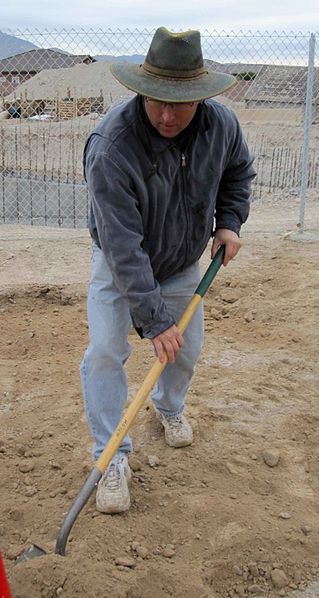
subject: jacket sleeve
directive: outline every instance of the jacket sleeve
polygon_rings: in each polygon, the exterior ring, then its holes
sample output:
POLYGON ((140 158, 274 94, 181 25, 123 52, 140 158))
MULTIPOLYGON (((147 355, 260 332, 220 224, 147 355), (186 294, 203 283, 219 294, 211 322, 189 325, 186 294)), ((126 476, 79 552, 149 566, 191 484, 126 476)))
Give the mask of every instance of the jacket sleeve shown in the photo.
POLYGON ((138 201, 131 178, 109 155, 98 152, 88 152, 86 160, 85 173, 100 244, 113 275, 115 283, 122 294, 128 301, 133 324, 141 336, 152 338, 165 330, 175 323, 174 318, 168 313, 165 303, 161 297, 159 284, 154 277, 149 257, 143 248, 144 231, 138 201))
POLYGON ((217 196, 215 215, 215 230, 222 228, 230 229, 239 235, 241 226, 246 220, 249 214, 251 189, 251 183, 256 174, 252 165, 254 160, 249 150, 238 121, 233 113, 233 135, 231 136, 227 159, 221 179, 217 196))

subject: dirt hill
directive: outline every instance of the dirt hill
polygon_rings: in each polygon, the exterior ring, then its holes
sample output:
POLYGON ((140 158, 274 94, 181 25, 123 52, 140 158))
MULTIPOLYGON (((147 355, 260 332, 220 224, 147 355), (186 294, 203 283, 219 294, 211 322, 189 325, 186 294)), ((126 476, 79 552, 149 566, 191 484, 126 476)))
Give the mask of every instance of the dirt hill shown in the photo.
POLYGON ((7 99, 21 98, 25 98, 37 100, 42 99, 46 100, 54 99, 58 97, 62 99, 68 97, 76 98, 85 97, 94 97, 103 95, 105 108, 113 102, 133 94, 115 80, 110 71, 110 62, 104 61, 88 64, 80 64, 70 68, 51 70, 44 70, 24 83, 16 89, 14 93, 10 94, 7 99))

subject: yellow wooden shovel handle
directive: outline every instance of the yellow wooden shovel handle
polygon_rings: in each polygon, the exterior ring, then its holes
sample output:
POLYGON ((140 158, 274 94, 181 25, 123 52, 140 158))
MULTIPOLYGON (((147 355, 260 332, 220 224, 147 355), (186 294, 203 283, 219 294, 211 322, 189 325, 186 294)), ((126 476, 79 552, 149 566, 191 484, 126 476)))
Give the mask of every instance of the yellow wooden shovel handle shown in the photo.
MULTIPOLYGON (((66 515, 58 534, 55 550, 56 554, 65 555, 65 551, 68 537, 74 523, 78 515, 88 500, 121 443, 131 425, 134 421, 140 409, 166 365, 167 365, 167 356, 162 364, 157 358, 135 397, 126 410, 115 431, 94 466, 92 470, 79 492, 66 515)), ((195 311, 220 267, 223 261, 224 251, 224 247, 220 247, 201 281, 180 320, 178 324, 178 329, 183 333, 195 311)))
MULTIPOLYGON (((132 401, 125 411, 125 412, 108 443, 95 463, 95 467, 103 474, 135 419, 138 413, 151 391, 156 382, 167 364, 167 356, 163 363, 157 358, 143 382, 140 388, 132 401)), ((180 332, 183 333, 202 299, 201 295, 194 294, 182 316, 177 326, 180 332)))

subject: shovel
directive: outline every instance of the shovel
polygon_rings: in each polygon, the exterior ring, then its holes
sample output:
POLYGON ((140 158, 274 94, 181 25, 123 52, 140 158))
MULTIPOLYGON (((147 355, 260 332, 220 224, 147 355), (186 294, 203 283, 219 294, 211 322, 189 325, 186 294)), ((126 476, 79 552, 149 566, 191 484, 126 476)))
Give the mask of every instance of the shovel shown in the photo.
MULTIPOLYGON (((105 447, 75 499, 66 515, 59 532, 55 548, 55 553, 64 556, 68 537, 75 521, 91 495, 108 466, 146 399, 150 393, 157 380, 168 363, 167 356, 162 364, 157 358, 136 395, 128 407, 108 443, 105 447)), ((178 323, 178 329, 183 333, 217 273, 223 262, 224 252, 224 246, 221 246, 218 250, 195 291, 193 296, 178 323)), ((16 558, 16 563, 47 554, 44 550, 38 546, 33 544, 16 558)))

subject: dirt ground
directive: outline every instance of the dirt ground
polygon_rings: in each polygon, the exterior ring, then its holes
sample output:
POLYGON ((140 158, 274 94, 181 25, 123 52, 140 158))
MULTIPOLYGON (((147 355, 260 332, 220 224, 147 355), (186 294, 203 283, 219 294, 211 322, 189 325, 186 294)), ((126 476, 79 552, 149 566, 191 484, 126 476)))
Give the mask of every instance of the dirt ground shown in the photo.
MULTIPOLYGON (((90 264, 90 242, 87 232, 2 225, 0 229, 0 340, 1 344, 0 449, 0 547, 14 598, 73 598, 79 596, 91 598, 208 598, 244 596, 259 597, 294 596, 318 579, 319 539, 319 438, 318 371, 319 287, 319 242, 294 242, 288 233, 297 221, 298 204, 253 205, 251 217, 243 232, 243 248, 235 261, 219 273, 205 299, 206 341, 187 401, 187 413, 194 429, 194 445, 177 451, 166 446, 148 399, 132 429, 135 451, 131 458, 133 477, 131 487, 132 507, 126 515, 105 516, 96 511, 93 495, 76 522, 70 536, 65 557, 54 555, 55 540, 63 518, 93 465, 90 457, 91 441, 84 417, 78 367, 87 342, 85 298, 90 264), (15 564, 16 555, 33 542, 48 550, 48 555, 25 563, 15 564)), ((150 343, 131 335, 133 351, 127 367, 130 397, 134 395, 154 360, 150 343)), ((307 207, 308 225, 319 222, 317 200, 307 207)), ((208 262, 208 253, 202 257, 203 270, 208 262)))

